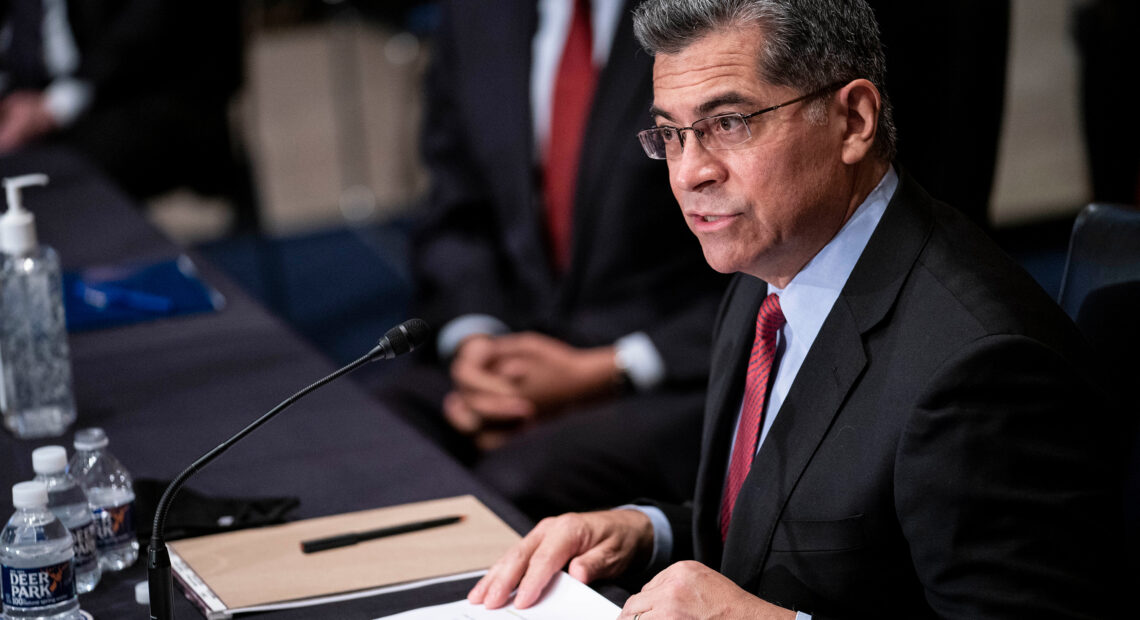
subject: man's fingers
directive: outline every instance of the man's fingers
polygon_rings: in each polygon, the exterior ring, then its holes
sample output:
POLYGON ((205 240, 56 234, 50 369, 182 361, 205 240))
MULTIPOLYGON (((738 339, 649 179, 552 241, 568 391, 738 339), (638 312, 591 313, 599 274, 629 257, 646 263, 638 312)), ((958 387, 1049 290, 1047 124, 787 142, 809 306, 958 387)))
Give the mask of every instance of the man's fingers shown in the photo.
POLYGON ((512 570, 513 555, 519 547, 526 542, 525 538, 506 555, 498 560, 476 584, 468 594, 467 600, 474 604, 485 604, 491 606, 492 593, 497 593, 506 587, 508 594, 513 588, 513 582, 510 578, 512 570), (506 581, 506 586, 502 585, 506 581))
POLYGON ((581 554, 587 559, 575 570, 587 580, 600 576, 613 576, 626 565, 634 552, 642 524, 639 519, 649 520, 639 513, 632 517, 620 511, 605 511, 595 513, 570 514, 544 519, 525 538, 494 565, 487 576, 479 582, 469 595, 469 601, 482 603, 489 608, 496 608, 506 604, 513 589, 518 588, 513 604, 521 610, 537 602, 554 576, 573 559, 581 554))
POLYGON ((501 607, 508 602, 511 592, 517 588, 513 604, 520 609, 527 608, 536 602, 557 572, 575 555, 580 552, 589 537, 582 527, 580 515, 564 515, 560 517, 544 519, 524 539, 493 565, 487 576, 483 578, 469 594, 468 600, 476 603, 481 602, 489 609, 501 607))
POLYGON ((640 620, 643 616, 647 620, 651 620, 654 615, 646 613, 653 609, 653 604, 650 596, 644 594, 645 590, 642 590, 642 592, 629 597, 624 604, 620 614, 616 620, 630 620, 636 617, 640 620))
POLYGON ((483 601, 489 585, 493 578, 491 573, 489 570, 475 585, 465 598, 473 604, 481 604, 483 601))
POLYGON ((486 576, 480 581, 468 596, 468 600, 474 603, 482 603, 489 609, 501 608, 509 601, 511 593, 518 587, 529 567, 533 555, 546 541, 542 527, 537 527, 525 537, 493 565, 486 576))
POLYGON ((500 356, 498 352, 498 341, 484 336, 469 339, 460 349, 450 366, 450 374, 453 381, 459 389, 502 394, 512 394, 516 392, 511 382, 501 375, 496 368, 500 356))
POLYGON ((504 445, 513 437, 521 431, 522 426, 517 426, 512 428, 485 428, 477 432, 472 436, 472 440, 476 448, 481 452, 486 453, 500 448, 504 445))
POLYGON ((467 406, 461 394, 453 391, 444 396, 443 407, 444 418, 459 432, 468 435, 476 433, 482 426, 482 421, 478 415, 467 406))
POLYGON ((624 572, 637 557, 648 552, 652 546, 652 526, 647 516, 638 511, 620 509, 605 513, 611 522, 606 528, 604 537, 571 562, 568 569, 570 575, 587 584, 598 579, 614 577, 624 572))
POLYGON ((496 565, 489 574, 486 585, 481 595, 481 600, 472 602, 481 602, 489 609, 494 609, 502 607, 507 604, 513 591, 521 579, 527 565, 514 562, 503 565, 496 565))
POLYGON ((517 608, 524 609, 536 603, 552 579, 580 549, 583 540, 560 523, 549 526, 552 532, 544 538, 544 544, 540 545, 531 556, 525 573, 522 577, 514 603, 517 608))
POLYGON ((519 424, 533 418, 534 406, 527 400, 499 397, 491 395, 467 395, 454 391, 445 395, 443 403, 443 413, 445 418, 457 431, 466 435, 475 435, 483 431, 506 430, 516 430, 519 424), (501 429, 488 428, 497 426, 501 429))
POLYGON ((462 396, 467 407, 478 415, 484 423, 496 424, 521 422, 533 417, 535 410, 534 405, 529 401, 520 397, 478 392, 464 392, 462 396))
POLYGON ((620 571, 615 569, 618 563, 618 559, 613 548, 608 545, 599 545, 571 561, 568 568, 568 573, 577 580, 585 583, 589 583, 603 576, 610 576, 620 571))
POLYGON ((567 346, 562 342, 547 336, 533 332, 521 332, 503 336, 496 339, 495 345, 497 356, 529 356, 542 354, 567 346))
POLYGON ((517 389, 510 380, 486 366, 470 363, 457 359, 451 366, 451 378, 458 388, 467 391, 475 391, 506 395, 512 395, 517 393, 517 389))
POLYGON ((694 562, 683 561, 672 564, 659 572, 655 575, 642 587, 641 592, 649 592, 662 587, 667 583, 671 581, 676 580, 678 575, 683 575, 692 571, 697 564, 694 562))
POLYGON ((514 385, 521 379, 525 377, 535 364, 536 360, 526 358, 519 356, 513 356, 498 363, 497 371, 500 375, 509 381, 514 385))

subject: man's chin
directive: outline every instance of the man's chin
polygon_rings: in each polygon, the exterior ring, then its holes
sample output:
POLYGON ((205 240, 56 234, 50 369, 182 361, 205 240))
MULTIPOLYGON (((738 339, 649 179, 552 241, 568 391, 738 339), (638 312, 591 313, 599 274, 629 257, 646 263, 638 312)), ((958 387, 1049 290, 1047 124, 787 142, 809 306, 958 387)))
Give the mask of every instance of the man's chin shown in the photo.
POLYGON ((720 253, 704 250, 705 259, 708 265, 714 270, 723 274, 732 274, 743 270, 744 263, 736 257, 726 256, 720 253))

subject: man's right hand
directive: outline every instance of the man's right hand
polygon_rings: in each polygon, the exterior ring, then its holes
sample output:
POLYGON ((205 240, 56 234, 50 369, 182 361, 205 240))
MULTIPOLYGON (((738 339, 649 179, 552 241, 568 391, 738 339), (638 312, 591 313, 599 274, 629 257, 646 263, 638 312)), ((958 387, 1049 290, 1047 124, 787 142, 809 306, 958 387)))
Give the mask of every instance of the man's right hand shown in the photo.
POLYGON ((543 520, 525 537, 494 564, 468 595, 468 602, 482 604, 491 609, 502 607, 510 601, 510 594, 517 588, 514 604, 519 610, 534 605, 557 572, 569 563, 568 574, 584 583, 618 576, 636 562, 647 562, 653 546, 653 528, 648 516, 636 510, 621 509, 587 513, 571 513, 543 520))
POLYGON ((450 374, 455 387, 445 404, 445 415, 458 430, 469 434, 477 432, 486 424, 519 424, 528 421, 535 413, 534 404, 520 394, 518 387, 500 373, 497 367, 500 362, 495 340, 488 335, 476 335, 466 338, 459 347, 450 367, 450 374))

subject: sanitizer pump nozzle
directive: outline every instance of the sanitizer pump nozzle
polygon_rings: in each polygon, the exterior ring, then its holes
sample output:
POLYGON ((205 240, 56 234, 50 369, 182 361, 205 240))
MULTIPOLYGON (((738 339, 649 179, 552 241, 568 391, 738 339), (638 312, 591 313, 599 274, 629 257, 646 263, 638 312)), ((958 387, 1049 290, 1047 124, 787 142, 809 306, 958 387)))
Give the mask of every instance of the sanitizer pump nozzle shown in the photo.
POLYGON ((29 174, 3 179, 9 209, 0 217, 0 250, 11 255, 22 255, 36 249, 38 244, 33 214, 23 207, 21 190, 25 187, 34 186, 44 186, 49 182, 46 174, 29 174))

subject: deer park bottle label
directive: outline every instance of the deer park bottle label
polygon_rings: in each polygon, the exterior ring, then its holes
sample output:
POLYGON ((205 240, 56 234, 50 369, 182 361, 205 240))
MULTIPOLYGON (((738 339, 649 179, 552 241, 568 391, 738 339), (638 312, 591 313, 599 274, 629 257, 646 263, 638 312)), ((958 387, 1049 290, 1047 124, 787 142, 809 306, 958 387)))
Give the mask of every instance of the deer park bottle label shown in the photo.
POLYGON ((73 563, 70 558, 68 561, 46 567, 30 568, 16 568, 5 565, 2 568, 3 590, 3 604, 9 607, 23 609, 35 609, 60 604, 72 599, 76 596, 73 568, 73 563))

